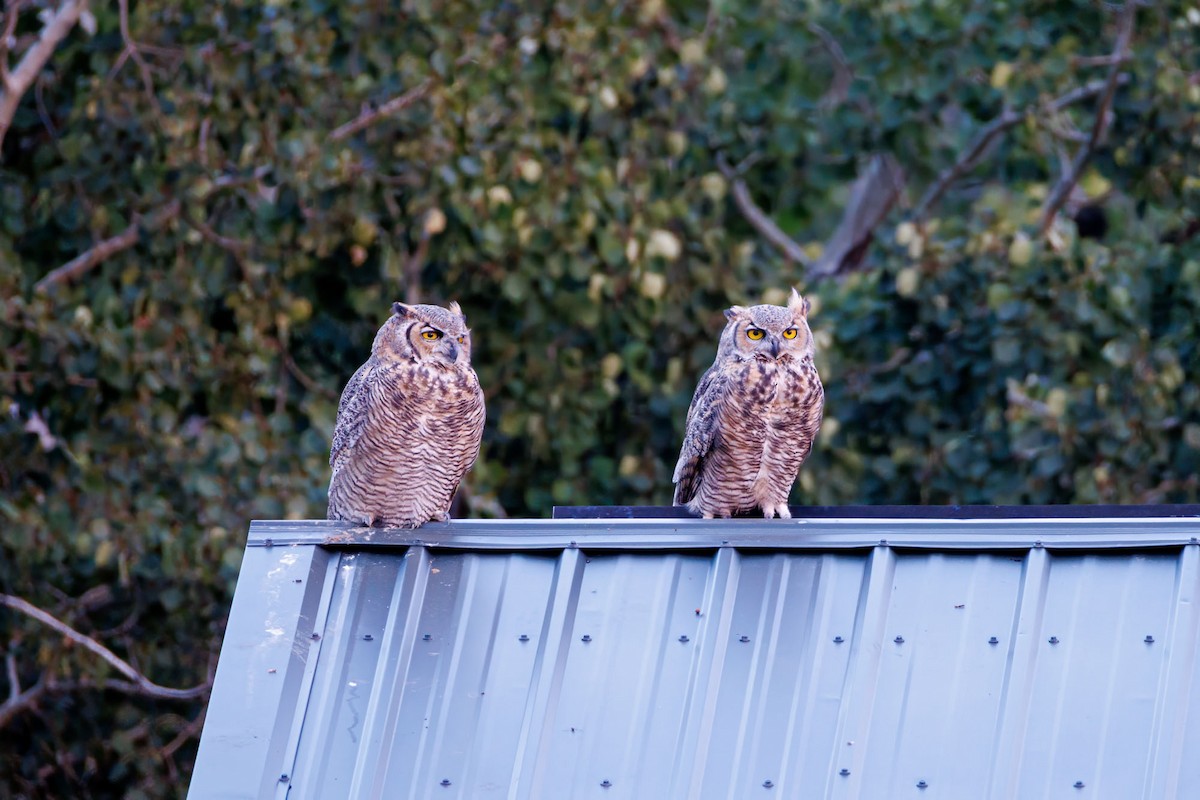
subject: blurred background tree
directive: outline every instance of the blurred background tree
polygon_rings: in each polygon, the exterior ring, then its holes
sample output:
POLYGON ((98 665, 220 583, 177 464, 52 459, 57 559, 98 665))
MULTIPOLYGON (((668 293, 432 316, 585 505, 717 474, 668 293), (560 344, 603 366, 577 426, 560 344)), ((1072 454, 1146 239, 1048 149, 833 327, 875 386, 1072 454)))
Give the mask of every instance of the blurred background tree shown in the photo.
POLYGON ((489 399, 484 450, 462 493, 460 515, 547 516, 554 504, 666 504, 690 393, 712 356, 728 304, 781 301, 792 284, 809 294, 827 400, 826 425, 792 498, 799 503, 1054 503, 1198 501, 1200 477, 1200 7, 1181 3, 902 0, 788 3, 747 0, 542 3, 337 0, 210 2, 7 0, 0 18, 0 463, 0 629, 9 699, 0 706, 0 797, 177 797, 185 789, 249 519, 323 517, 329 441, 338 395, 395 299, 462 303, 476 332, 474 360, 489 399))

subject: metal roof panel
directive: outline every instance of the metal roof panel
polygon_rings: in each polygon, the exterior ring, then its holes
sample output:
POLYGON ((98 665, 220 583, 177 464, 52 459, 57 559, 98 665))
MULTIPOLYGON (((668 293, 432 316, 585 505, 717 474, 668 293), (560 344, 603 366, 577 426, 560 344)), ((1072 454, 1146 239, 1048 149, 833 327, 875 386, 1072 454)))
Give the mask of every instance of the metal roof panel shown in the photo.
POLYGON ((757 520, 562 520, 510 523, 456 522, 400 533, 351 530, 333 523, 256 522, 251 533, 191 788, 191 797, 500 797, 706 798, 1077 797, 1077 782, 1093 796, 1158 797, 1200 794, 1200 691, 1199 546, 1196 519, 871 520, 835 518, 796 524, 757 520))

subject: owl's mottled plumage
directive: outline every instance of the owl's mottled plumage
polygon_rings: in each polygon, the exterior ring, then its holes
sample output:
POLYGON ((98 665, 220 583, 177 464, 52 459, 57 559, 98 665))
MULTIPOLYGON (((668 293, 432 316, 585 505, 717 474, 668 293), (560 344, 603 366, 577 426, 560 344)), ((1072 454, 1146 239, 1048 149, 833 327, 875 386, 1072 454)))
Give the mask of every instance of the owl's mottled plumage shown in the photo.
POLYGON ((457 485, 478 456, 485 419, 484 396, 470 363, 471 335, 457 302, 448 307, 394 303, 393 313, 375 337, 370 358, 354 373, 341 395, 330 455, 331 477, 327 518, 375 526, 416 527, 430 520, 446 520, 457 485))
POLYGON ((786 501, 800 466, 810 452, 821 422, 824 398, 822 385, 813 362, 813 338, 807 322, 808 303, 793 289, 787 306, 762 305, 728 308, 715 362, 701 378, 689 409, 684 444, 673 477, 676 488, 673 502, 707 518, 724 517, 761 507, 765 517, 790 517, 786 501))

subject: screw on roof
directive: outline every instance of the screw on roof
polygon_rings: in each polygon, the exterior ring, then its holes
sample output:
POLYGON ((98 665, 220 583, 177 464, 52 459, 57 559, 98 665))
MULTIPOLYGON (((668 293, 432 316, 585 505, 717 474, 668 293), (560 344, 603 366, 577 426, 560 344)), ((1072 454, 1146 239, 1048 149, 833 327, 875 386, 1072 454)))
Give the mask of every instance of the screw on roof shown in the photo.
POLYGON ((1151 635, 1146 635, 1144 639, 1144 643, 1151 644, 1155 641, 1153 636, 1151 635))
POLYGON ((916 783, 917 788, 924 789, 928 787, 928 784, 923 778, 916 783))
POLYGON ((844 640, 842 636, 839 635, 834 637, 832 641, 835 643, 839 644, 844 642, 844 640))
POLYGON ((747 643, 750 642, 750 637, 746 635, 741 635, 739 638, 739 642, 743 643, 747 643))
POLYGON ((601 782, 601 787, 606 788, 610 788, 613 784, 607 779, 606 779, 601 782))
POLYGON ((525 642, 529 641, 529 636, 526 634, 522 634, 518 637, 518 641, 525 642))
POLYGON ((587 643, 592 641, 592 637, 590 635, 586 634, 581 637, 581 641, 585 643, 587 643))
POLYGON ((844 768, 840 769, 838 774, 843 777, 851 775, 850 774, 850 770, 847 768, 844 768))
POLYGON ((774 784, 769 778, 763 782, 762 786, 768 789, 773 788, 774 784))
POLYGON ((450 786, 452 782, 448 779, 443 779, 440 783, 441 786, 446 787, 450 786))
POLYGON ((1048 640, 1050 644, 1058 644, 1060 641, 1057 636, 1051 636, 1048 640))
POLYGON ((893 641, 897 644, 903 644, 905 640, 902 636, 897 635, 893 641))
POLYGON ((988 644, 994 645, 998 644, 999 640, 996 636, 991 636, 988 640, 988 644))
POLYGON ((681 635, 678 640, 678 641, 682 643, 686 643, 689 641, 689 637, 685 635, 681 635))

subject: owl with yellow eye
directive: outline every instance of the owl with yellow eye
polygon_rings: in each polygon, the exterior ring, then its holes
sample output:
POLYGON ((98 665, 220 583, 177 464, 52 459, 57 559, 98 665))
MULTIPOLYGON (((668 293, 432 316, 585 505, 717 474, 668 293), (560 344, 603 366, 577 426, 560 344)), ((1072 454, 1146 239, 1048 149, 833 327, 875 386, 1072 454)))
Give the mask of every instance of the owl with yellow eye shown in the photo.
POLYGON ((706 518, 726 518, 759 508, 765 517, 790 518, 787 499, 800 467, 810 453, 822 419, 824 397, 822 384, 813 362, 814 346, 807 318, 810 304, 793 289, 787 305, 733 306, 725 312, 727 320, 713 365, 702 376, 688 411, 684 443, 674 472, 675 502, 706 518))
POLYGON ((330 454, 331 478, 328 494, 328 518, 369 526, 416 527, 430 520, 446 520, 454 494, 479 452, 485 418, 484 397, 471 363, 471 337, 459 304, 452 302, 449 306, 393 304, 392 315, 376 334, 369 359, 352 375, 341 396, 330 454))

